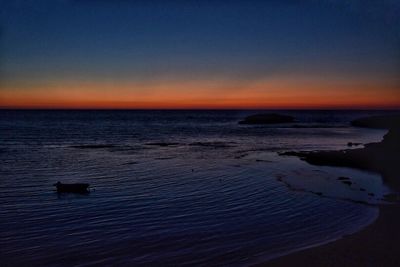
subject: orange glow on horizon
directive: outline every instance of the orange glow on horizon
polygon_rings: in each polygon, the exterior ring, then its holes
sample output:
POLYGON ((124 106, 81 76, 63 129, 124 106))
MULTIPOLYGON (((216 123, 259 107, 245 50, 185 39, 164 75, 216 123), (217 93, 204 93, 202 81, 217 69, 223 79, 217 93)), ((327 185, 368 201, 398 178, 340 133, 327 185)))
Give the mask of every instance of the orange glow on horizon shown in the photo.
POLYGON ((0 89, 0 108, 54 108, 77 109, 261 109, 298 108, 302 109, 329 108, 400 108, 400 91, 398 87, 389 84, 383 85, 379 83, 365 82, 336 81, 332 82, 309 80, 278 80, 273 80, 238 83, 222 81, 173 82, 175 81, 139 83, 129 82, 124 83, 76 82, 51 83, 39 86, 11 86, 0 89))

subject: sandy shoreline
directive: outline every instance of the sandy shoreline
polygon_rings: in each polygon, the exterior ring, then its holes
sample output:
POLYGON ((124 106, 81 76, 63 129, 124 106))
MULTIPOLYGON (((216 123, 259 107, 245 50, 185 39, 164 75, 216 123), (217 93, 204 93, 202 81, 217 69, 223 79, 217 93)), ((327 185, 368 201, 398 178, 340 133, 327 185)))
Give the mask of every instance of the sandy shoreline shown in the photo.
MULTIPOLYGON (((391 194, 386 197, 387 200, 394 200, 397 204, 380 205, 380 214, 376 221, 360 231, 333 242, 327 244, 295 252, 255 266, 338 266, 400 266, 400 248, 398 244, 400 237, 400 207, 398 194, 391 194)), ((355 126, 372 127, 382 127, 390 129, 384 137, 383 141, 379 143, 366 144, 364 148, 352 150, 334 151, 296 152, 288 152, 287 155, 298 156, 309 163, 317 165, 344 166, 370 170, 381 173, 383 179, 387 185, 396 190, 400 190, 399 170, 400 158, 400 115, 395 116, 363 118, 353 122, 355 126)))
POLYGON ((399 229, 400 221, 400 206, 396 204, 391 205, 380 205, 380 214, 376 221, 359 232, 353 234, 328 244, 292 253, 255 266, 315 266, 400 266, 400 248, 397 241, 400 240, 400 233, 399 229))

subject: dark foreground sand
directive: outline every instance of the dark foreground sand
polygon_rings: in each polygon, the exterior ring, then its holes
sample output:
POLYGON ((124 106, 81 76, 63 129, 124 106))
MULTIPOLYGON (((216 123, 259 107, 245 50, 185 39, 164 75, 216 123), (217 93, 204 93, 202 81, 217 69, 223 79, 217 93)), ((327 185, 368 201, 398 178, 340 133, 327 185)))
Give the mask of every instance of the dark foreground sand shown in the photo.
MULTIPOLYGON (((380 215, 376 221, 359 232, 345 237, 337 241, 317 247, 304 250, 266 262, 257 266, 341 266, 377 266, 381 267, 390 266, 400 266, 400 212, 399 195, 391 195, 386 198, 397 203, 380 206, 380 215)), ((285 155, 295 155, 312 164, 320 165, 343 166, 372 170, 381 173, 385 182, 395 190, 400 191, 400 115, 391 117, 371 118, 361 119, 364 127, 375 127, 377 121, 380 128, 384 122, 389 130, 382 142, 367 145, 361 149, 339 151, 307 152, 290 152, 285 155)))
POLYGON ((380 216, 375 222, 359 232, 334 242, 321 246, 301 251, 266 262, 257 266, 312 266, 324 266, 328 267, 345 266, 353 267, 360 266, 394 266, 400 266, 400 205, 386 205, 380 207, 380 216))

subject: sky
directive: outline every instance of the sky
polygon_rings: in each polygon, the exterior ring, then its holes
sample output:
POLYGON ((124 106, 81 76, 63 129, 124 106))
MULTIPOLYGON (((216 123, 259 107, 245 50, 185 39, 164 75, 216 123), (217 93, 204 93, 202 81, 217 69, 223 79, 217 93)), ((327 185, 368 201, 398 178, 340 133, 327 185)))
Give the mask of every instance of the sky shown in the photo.
POLYGON ((241 1, 205 0, 201 1, 121 0, 0 0, 0 108, 130 108, 134 109, 218 108, 400 108, 400 0, 291 0, 241 1))

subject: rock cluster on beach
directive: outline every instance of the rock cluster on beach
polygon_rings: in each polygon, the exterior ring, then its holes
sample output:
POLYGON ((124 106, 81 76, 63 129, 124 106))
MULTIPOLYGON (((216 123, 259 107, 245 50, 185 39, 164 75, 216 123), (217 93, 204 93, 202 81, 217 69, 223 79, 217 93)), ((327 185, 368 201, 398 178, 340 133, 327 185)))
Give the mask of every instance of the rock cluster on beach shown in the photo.
POLYGON ((297 156, 311 164, 318 165, 340 166, 357 168, 380 172, 385 182, 396 190, 400 190, 400 178, 398 176, 400 165, 400 115, 391 115, 389 116, 380 116, 364 118, 353 121, 351 125, 374 128, 386 128, 390 130, 384 137, 382 141, 378 143, 372 143, 366 144, 364 148, 350 149, 335 151, 286 152, 280 155, 288 155, 297 156))
MULTIPOLYGON (((400 224, 399 205, 381 205, 378 219, 362 231, 335 242, 296 253, 270 261, 258 266, 294 266, 300 262, 302 266, 353 266, 400 266, 398 242, 400 235, 398 229, 400 224)), ((378 116, 359 119, 352 122, 352 126, 389 129, 381 142, 366 144, 364 148, 350 149, 335 151, 289 152, 282 154, 295 155, 312 164, 352 167, 374 171, 381 173, 385 182, 395 190, 400 191, 400 115, 378 116)), ((391 193, 384 196, 385 201, 400 203, 400 193, 391 193)), ((351 181, 349 177, 337 177, 338 181, 343 182, 351 181)), ((366 188, 359 188, 360 191, 366 191, 366 188)), ((373 197, 374 193, 369 192, 369 196, 373 197)))
POLYGON ((257 114, 249 116, 248 116, 243 120, 238 123, 240 124, 268 124, 287 123, 294 122, 294 117, 286 115, 284 115, 273 113, 268 113, 264 114, 257 114))

